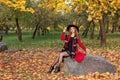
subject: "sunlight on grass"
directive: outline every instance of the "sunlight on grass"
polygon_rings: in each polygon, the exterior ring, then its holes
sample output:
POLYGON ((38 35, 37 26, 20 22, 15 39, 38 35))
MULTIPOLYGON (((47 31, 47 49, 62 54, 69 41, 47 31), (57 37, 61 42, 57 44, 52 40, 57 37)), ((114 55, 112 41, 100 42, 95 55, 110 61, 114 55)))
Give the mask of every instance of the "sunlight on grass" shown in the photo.
MULTIPOLYGON (((17 38, 17 34, 15 33, 10 33, 7 35, 3 34, 4 38, 3 41, 6 42, 9 48, 14 48, 12 49, 17 48, 31 48, 46 47, 62 47, 64 43, 64 41, 61 41, 60 38, 61 31, 55 32, 56 31, 52 32, 52 31, 49 33, 45 35, 36 35, 36 38, 34 39, 32 39, 32 33, 31 31, 27 32, 29 31, 23 31, 23 32, 22 36, 23 40, 22 42, 19 42, 17 38)), ((119 44, 120 40, 120 33, 115 33, 113 34, 109 33, 111 34, 107 34, 107 45, 106 47, 112 48, 116 47, 120 47, 120 42, 119 44)), ((100 44, 100 40, 97 40, 96 38, 98 34, 96 32, 95 37, 95 38, 91 40, 90 38, 89 40, 89 36, 90 36, 89 34, 87 38, 84 38, 81 36, 81 40, 85 46, 89 47, 90 48, 101 48, 100 44)), ((82 34, 82 30, 80 34, 80 35, 82 34)))

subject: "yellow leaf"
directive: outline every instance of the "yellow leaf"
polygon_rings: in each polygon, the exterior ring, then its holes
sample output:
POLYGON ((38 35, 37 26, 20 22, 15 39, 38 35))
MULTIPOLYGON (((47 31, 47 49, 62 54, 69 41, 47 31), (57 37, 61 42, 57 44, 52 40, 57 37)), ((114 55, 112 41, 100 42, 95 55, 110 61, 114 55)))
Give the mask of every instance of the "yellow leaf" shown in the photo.
POLYGON ((91 22, 92 18, 89 14, 88 19, 89 22, 90 20, 91 22))

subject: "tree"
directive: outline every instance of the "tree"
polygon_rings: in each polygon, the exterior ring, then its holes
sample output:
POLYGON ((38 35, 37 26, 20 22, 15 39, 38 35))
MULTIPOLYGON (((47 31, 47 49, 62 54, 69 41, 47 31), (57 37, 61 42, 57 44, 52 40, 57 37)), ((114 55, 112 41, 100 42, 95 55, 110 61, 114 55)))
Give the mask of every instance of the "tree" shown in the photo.
POLYGON ((88 7, 87 11, 88 15, 88 19, 89 21, 94 20, 95 20, 99 21, 100 27, 100 34, 101 42, 101 46, 105 46, 106 44, 106 36, 105 32, 106 22, 106 16, 109 15, 110 12, 110 15, 114 16, 114 15, 118 9, 119 8, 116 4, 118 3, 114 0, 113 1, 109 0, 111 1, 105 0, 90 0, 87 2, 86 0, 86 4, 88 7))
POLYGON ((41 29, 42 34, 44 35, 46 32, 47 27, 52 25, 55 31, 58 27, 58 25, 60 22, 64 22, 59 19, 63 17, 62 15, 67 15, 64 13, 70 12, 67 10, 71 10, 68 8, 70 7, 66 5, 64 1, 65 0, 43 0, 41 1, 35 2, 36 5, 35 8, 36 13, 34 15, 34 21, 33 22, 36 26, 35 30, 34 31, 32 39, 33 38, 34 39, 37 32, 39 32, 41 29))
POLYGON ((0 0, 0 3, 6 5, 12 12, 15 17, 16 24, 17 28, 18 38, 19 41, 22 41, 22 34, 21 29, 19 23, 19 16, 21 12, 29 12, 34 13, 34 10, 31 8, 27 8, 26 5, 26 0, 0 0))

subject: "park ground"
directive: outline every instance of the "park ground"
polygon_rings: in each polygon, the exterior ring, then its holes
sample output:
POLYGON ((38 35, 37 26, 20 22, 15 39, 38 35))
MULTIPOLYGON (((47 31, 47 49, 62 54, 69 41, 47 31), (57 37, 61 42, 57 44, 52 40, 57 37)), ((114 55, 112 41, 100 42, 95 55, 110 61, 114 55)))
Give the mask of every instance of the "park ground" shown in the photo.
MULTIPOLYGON (((100 41, 96 39, 97 35, 98 34, 95 34, 95 38, 93 40, 89 39, 89 34, 87 38, 84 38, 81 36, 81 40, 85 46, 87 46, 90 50, 90 54, 94 54, 99 55, 105 58, 110 61, 111 64, 115 65, 117 69, 116 73, 107 73, 109 72, 103 73, 101 74, 97 72, 95 73, 88 73, 88 75, 78 76, 74 76, 70 74, 67 74, 62 71, 60 73, 56 74, 54 72, 50 74, 47 73, 48 70, 50 66, 56 57, 59 53, 60 50, 64 43, 64 42, 60 40, 60 31, 58 32, 51 32, 43 36, 40 35, 40 36, 37 35, 35 39, 32 39, 31 35, 33 34, 30 32, 25 32, 27 31, 23 32, 23 41, 21 42, 20 43, 17 39, 17 34, 13 33, 11 33, 7 35, 3 35, 3 41, 7 43, 9 50, 22 49, 22 51, 20 51, 13 53, 9 53, 1 52, 0 55, 0 80, 120 80, 120 39, 120 33, 117 32, 112 34, 110 33, 107 34, 107 46, 103 48, 100 45, 100 41)), ((62 63, 61 68, 63 65, 62 63)), ((81 35, 81 33, 79 34, 81 35)), ((81 48, 80 50, 82 50, 81 48)))

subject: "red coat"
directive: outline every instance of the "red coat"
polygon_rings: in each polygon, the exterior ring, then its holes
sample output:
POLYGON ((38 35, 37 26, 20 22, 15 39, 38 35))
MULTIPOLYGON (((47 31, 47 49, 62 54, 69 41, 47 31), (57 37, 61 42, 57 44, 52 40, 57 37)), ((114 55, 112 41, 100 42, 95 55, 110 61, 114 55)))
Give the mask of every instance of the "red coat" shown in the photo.
MULTIPOLYGON (((84 58, 86 55, 85 53, 79 51, 77 46, 76 48, 76 53, 75 57, 74 57, 77 62, 81 62, 84 58)), ((78 44, 86 53, 86 48, 82 43, 80 39, 80 37, 78 37, 77 45, 78 44)), ((66 40, 66 37, 64 32, 62 32, 61 36, 61 40, 66 40)), ((70 39, 70 35, 68 35, 68 43, 70 39)), ((72 44, 73 46, 74 44, 74 40, 72 44)))

